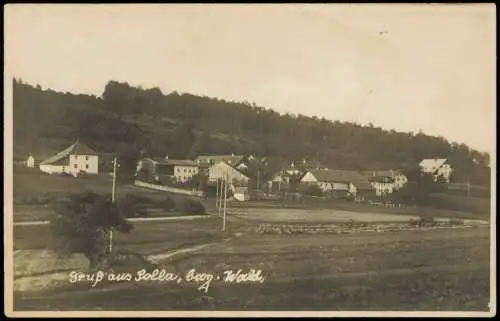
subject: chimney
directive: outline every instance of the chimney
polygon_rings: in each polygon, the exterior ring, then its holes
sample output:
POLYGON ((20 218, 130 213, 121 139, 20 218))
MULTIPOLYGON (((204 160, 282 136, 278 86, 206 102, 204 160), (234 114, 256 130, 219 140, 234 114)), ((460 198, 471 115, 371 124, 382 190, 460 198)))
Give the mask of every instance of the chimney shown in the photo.
POLYGON ((165 159, 168 160, 168 156, 169 155, 165 156, 165 159))
POLYGON ((306 159, 304 157, 303 162, 303 164, 306 164, 306 159))
POLYGON ((231 155, 233 158, 235 156, 233 152, 231 155))
POLYGON ((291 167, 294 168, 294 162, 292 160, 291 167))

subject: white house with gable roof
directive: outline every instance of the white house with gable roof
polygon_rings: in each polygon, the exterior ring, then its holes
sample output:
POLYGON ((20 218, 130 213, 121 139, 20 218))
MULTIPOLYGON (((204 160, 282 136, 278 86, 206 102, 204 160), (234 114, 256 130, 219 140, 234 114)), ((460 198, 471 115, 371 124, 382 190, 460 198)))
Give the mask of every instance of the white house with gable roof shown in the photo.
POLYGON ((427 173, 433 175, 435 181, 437 181, 439 177, 443 177, 448 184, 450 181, 453 170, 447 159, 440 159, 436 158, 434 159, 423 159, 419 165, 422 172, 427 173))
POLYGON ((84 172, 88 174, 98 174, 99 160, 98 154, 88 146, 82 143, 77 140, 76 142, 64 150, 45 160, 40 163, 39 168, 42 172, 53 174, 67 173, 76 177, 80 172, 84 172))

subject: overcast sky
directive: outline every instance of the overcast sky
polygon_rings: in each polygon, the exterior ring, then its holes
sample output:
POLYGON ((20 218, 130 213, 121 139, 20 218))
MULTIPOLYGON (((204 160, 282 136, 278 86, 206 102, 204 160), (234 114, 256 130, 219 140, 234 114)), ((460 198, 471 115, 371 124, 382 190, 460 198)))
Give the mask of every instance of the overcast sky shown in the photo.
POLYGON ((333 120, 350 121, 403 131, 422 131, 432 135, 441 135, 452 141, 465 142, 474 148, 492 153, 496 137, 496 68, 495 7, 491 5, 290 5, 195 5, 48 5, 10 5, 5 6, 5 43, 7 72, 29 83, 56 90, 101 95, 107 82, 112 79, 146 87, 159 86, 165 94, 174 90, 239 101, 246 100, 277 111, 323 117, 333 120))

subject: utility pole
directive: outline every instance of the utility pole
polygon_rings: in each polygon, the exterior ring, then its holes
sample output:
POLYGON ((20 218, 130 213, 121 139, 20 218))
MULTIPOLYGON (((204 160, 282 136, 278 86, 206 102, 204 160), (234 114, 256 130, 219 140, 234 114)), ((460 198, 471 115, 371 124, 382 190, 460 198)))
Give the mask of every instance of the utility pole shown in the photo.
MULTIPOLYGON (((116 183, 116 176, 117 164, 116 155, 113 160, 113 175, 112 194, 112 202, 115 203, 116 183)), ((108 250, 110 254, 112 251, 112 246, 113 232, 112 228, 110 228, 108 236, 108 250)))
POLYGON ((260 188, 258 187, 260 187, 259 183, 260 177, 260 163, 259 163, 257 171, 257 201, 259 198, 259 192, 260 188))
POLYGON ((467 183, 467 195, 469 199, 470 197, 470 181, 468 178, 467 183))
POLYGON ((218 180, 220 180, 220 190, 218 198, 219 200, 218 213, 218 217, 221 217, 222 202, 223 194, 224 181, 219 178, 218 180))
POLYGON ((218 210, 219 206, 219 179, 217 179, 216 182, 216 210, 218 210))
POLYGON ((225 182, 224 187, 225 185, 224 192, 224 203, 223 220, 223 231, 225 231, 226 223, 226 217, 227 199, 227 189, 228 175, 226 172, 225 182))

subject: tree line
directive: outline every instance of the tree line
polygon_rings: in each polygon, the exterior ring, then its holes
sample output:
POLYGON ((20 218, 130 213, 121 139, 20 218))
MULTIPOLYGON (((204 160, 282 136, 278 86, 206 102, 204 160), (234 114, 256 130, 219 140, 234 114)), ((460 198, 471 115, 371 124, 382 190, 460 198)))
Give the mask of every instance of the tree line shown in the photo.
POLYGON ((454 181, 463 182, 470 180, 472 184, 489 185, 489 155, 475 150, 462 143, 450 142, 444 138, 427 135, 421 132, 415 134, 383 129, 372 125, 364 126, 355 123, 287 113, 282 114, 246 101, 238 102, 177 92, 164 93, 158 88, 146 89, 115 81, 109 81, 100 96, 57 92, 28 84, 19 79, 14 79, 14 138, 15 154, 24 157, 27 152, 35 153, 42 145, 57 149, 67 145, 77 138, 99 151, 120 154, 123 173, 134 172, 137 159, 143 156, 168 156, 172 158, 192 158, 205 154, 251 154, 269 158, 268 174, 292 160, 314 159, 331 168, 365 170, 413 168, 422 158, 447 158, 455 171, 454 181))

